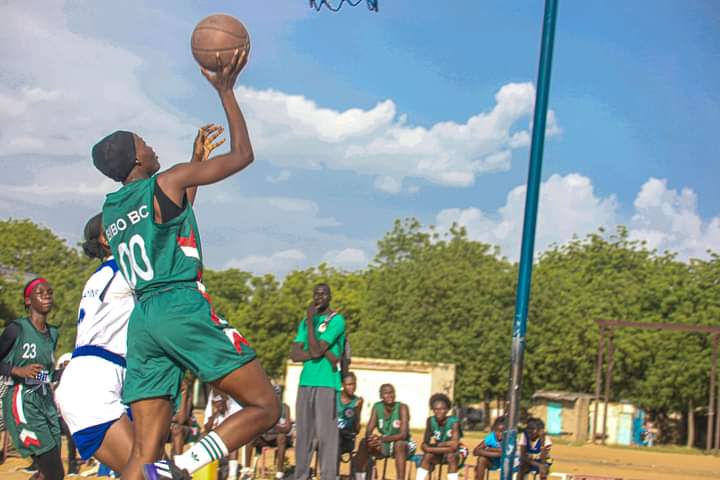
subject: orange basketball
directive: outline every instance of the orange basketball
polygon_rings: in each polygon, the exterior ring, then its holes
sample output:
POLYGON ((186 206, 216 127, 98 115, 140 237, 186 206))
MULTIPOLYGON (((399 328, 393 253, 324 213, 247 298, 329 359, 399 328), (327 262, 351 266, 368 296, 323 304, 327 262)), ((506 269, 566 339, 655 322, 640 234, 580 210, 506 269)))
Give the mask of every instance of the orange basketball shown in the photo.
POLYGON ((248 31, 240 21, 230 15, 216 14, 207 17, 199 22, 191 34, 191 48, 193 56, 200 65, 209 70, 213 71, 217 70, 216 54, 219 53, 223 65, 230 63, 236 48, 249 53, 250 45, 250 40, 248 31))

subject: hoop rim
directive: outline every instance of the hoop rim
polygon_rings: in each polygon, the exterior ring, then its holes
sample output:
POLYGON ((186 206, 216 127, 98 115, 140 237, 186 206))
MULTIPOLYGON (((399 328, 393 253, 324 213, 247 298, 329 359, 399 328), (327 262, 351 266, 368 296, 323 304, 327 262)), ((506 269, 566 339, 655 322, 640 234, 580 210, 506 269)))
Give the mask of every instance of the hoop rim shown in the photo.
POLYGON ((333 12, 338 12, 342 7, 346 3, 353 7, 354 7, 365 1, 369 11, 379 12, 378 7, 379 0, 337 0, 337 5, 333 5, 329 0, 309 0, 310 7, 315 9, 316 11, 320 11, 324 5, 329 10, 333 12))

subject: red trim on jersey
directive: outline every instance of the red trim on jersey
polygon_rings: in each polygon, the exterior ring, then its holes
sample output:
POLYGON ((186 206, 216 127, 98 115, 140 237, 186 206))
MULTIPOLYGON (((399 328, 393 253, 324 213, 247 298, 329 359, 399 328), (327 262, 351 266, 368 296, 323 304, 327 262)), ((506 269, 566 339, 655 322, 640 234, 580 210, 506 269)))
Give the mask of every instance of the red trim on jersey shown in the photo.
POLYGON ((236 331, 233 331, 233 344, 236 349, 239 353, 242 353, 243 347, 242 349, 242 345, 250 346, 249 342, 240 333, 236 331))
POLYGON ((13 394, 12 405, 12 411, 14 419, 16 424, 18 424, 22 423, 20 419, 19 413, 17 409, 17 403, 18 399, 19 391, 21 385, 15 385, 13 394))
POLYGON ((191 230, 189 237, 184 237, 178 236, 177 238, 177 242, 179 246, 184 247, 190 247, 197 248, 197 244, 193 230, 191 230))
POLYGON ((32 446, 36 447, 40 447, 41 446, 41 442, 37 438, 27 434, 26 433, 23 443, 26 448, 32 446))
POLYGON ((210 306, 211 312, 211 319, 216 325, 220 325, 223 323, 220 318, 216 313, 214 308, 212 304, 211 298, 207 293, 202 291, 203 290, 198 290, 201 295, 206 299, 210 306))

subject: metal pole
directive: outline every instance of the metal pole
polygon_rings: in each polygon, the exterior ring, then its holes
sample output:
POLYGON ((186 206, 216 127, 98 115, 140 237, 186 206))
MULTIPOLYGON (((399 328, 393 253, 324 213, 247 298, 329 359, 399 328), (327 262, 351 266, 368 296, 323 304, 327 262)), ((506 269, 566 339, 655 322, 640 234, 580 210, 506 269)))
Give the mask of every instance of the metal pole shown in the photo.
POLYGON ((715 412, 715 390, 717 366, 718 344, 718 335, 714 334, 712 337, 712 352, 709 395, 706 441, 706 450, 710 451, 712 449, 713 431, 715 412))
POLYGON ((594 404, 593 419, 591 441, 593 444, 596 442, 598 414, 602 380, 603 352, 604 346, 605 328, 601 327, 600 332, 598 350, 595 373, 595 391, 594 404))
POLYGON ((605 382, 604 407, 602 443, 604 445, 606 444, 607 436, 608 411, 609 397, 612 379, 613 360, 613 333, 611 329, 608 335, 608 364, 605 382))
POLYGON ((534 247, 542 163, 546 124, 557 8, 558 0, 546 0, 545 6, 534 115, 526 198, 521 252, 511 354, 511 382, 509 396, 508 428, 503 436, 501 480, 511 480, 514 460, 516 453, 517 426, 521 393, 522 375, 528 307, 530 293, 534 247))
POLYGON ((715 429, 715 448, 714 453, 717 454, 720 450, 720 384, 719 386, 716 378, 717 393, 716 394, 716 407, 715 411, 716 413, 715 418, 716 422, 715 429))

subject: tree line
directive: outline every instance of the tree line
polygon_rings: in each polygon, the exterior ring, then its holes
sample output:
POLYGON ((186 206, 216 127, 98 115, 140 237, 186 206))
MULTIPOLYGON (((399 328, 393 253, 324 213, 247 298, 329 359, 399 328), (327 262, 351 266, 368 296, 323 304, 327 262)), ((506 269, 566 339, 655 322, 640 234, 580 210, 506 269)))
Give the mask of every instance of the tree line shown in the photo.
MULTIPOLYGON (((294 271, 281 280, 270 274, 256 275, 235 269, 205 271, 204 279, 217 311, 250 339, 269 375, 280 378, 297 325, 306 310, 314 284, 326 281, 333 289, 333 306, 345 315, 354 356, 456 363, 455 400, 461 404, 486 402, 505 397, 508 385, 511 334, 518 265, 501 256, 498 247, 470 240, 462 227, 441 233, 415 219, 398 220, 380 241, 374 261, 363 271, 347 272, 325 265, 294 271)), ((529 314, 523 395, 526 405, 534 391, 550 389, 592 393, 599 332, 594 319, 720 325, 720 256, 711 253, 708 260, 679 261, 674 253, 651 251, 643 242, 631 240, 625 227, 612 232, 599 231, 547 249, 536 257, 529 314)), ((619 329, 614 335, 615 357, 612 398, 631 401, 661 418, 675 411, 687 415, 708 402, 711 341, 706 334, 619 329)), ((77 308, 83 284, 98 266, 54 233, 27 220, 0 220, 0 265, 7 274, 0 278, 0 318, 6 322, 23 315, 21 273, 30 272, 49 278, 55 290, 55 308, 50 320, 61 327, 59 353, 73 349, 77 308)))

